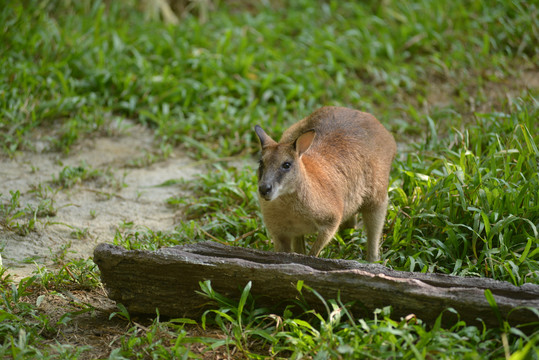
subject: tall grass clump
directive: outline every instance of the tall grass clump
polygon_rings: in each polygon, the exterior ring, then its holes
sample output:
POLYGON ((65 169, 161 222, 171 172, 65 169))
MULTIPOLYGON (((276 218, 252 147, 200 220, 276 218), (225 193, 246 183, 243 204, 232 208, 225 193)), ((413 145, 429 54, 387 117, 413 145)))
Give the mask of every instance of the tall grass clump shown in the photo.
POLYGON ((517 102, 510 113, 476 114, 476 123, 461 130, 454 129, 448 139, 438 139, 434 132, 426 144, 417 146, 396 163, 396 172, 390 192, 392 204, 389 214, 390 228, 386 239, 384 261, 397 268, 412 271, 432 271, 463 275, 478 275, 512 282, 517 285, 539 281, 539 159, 537 121, 539 110, 537 101, 532 98, 527 102, 517 102))

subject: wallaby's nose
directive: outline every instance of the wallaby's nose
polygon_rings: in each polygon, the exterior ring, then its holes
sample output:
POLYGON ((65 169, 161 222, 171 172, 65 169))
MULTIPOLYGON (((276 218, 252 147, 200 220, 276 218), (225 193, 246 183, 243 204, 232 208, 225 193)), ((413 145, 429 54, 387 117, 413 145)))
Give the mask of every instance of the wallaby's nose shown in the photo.
POLYGON ((264 183, 259 185, 259 191, 262 196, 266 197, 272 190, 272 185, 270 184, 264 184, 264 183))

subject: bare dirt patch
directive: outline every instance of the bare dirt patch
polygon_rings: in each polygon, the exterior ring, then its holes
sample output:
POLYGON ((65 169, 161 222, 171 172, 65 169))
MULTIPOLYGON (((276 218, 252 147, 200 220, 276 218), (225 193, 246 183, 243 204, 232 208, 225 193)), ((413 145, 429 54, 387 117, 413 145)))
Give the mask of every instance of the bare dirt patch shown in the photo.
MULTIPOLYGON (((482 113, 503 110, 507 103, 511 104, 518 97, 525 96, 526 92, 533 92, 539 90, 539 70, 535 68, 530 69, 524 69, 520 72, 520 76, 506 78, 492 70, 486 70, 478 76, 483 78, 483 84, 475 84, 462 88, 458 85, 464 82, 457 78, 437 79, 433 79, 428 88, 426 101, 424 105, 427 113, 430 109, 439 108, 443 108, 455 105, 454 99, 462 98, 465 99, 465 106, 460 110, 465 115, 469 116, 476 112, 482 113), (494 81, 498 78, 502 79, 494 81)), ((477 77, 477 73, 469 76, 477 77)))
POLYGON ((146 166, 149 155, 156 148, 151 131, 141 126, 130 125, 113 137, 100 137, 82 141, 69 155, 47 152, 27 152, 18 154, 12 159, 0 158, 0 202, 6 206, 10 203, 12 196, 10 192, 20 191, 19 210, 24 210, 26 215, 14 220, 10 224, 0 223, 0 247, 3 263, 16 280, 28 276, 40 265, 54 266, 53 259, 62 253, 68 258, 87 258, 92 256, 93 250, 98 243, 112 241, 118 228, 123 226, 164 231, 173 229, 175 225, 175 212, 165 203, 170 196, 178 196, 179 188, 172 186, 158 186, 168 180, 190 179, 200 171, 186 155, 175 150, 165 159, 146 166), (22 225, 32 219, 32 209, 37 209, 45 197, 53 210, 47 214, 35 216, 35 225, 27 231, 14 230, 13 225, 22 225), (61 184, 61 173, 67 169, 83 170, 93 174, 88 180, 73 178, 74 184, 61 184))
MULTIPOLYGON (((0 247, 2 263, 16 282, 33 274, 40 267, 52 272, 61 271, 63 263, 71 259, 87 259, 92 257, 95 246, 99 243, 112 241, 117 230, 123 228, 160 231, 173 230, 178 220, 177 210, 167 205, 167 198, 181 194, 179 186, 158 186, 169 180, 190 179, 203 170, 179 150, 174 150, 166 157, 156 154, 153 132, 141 126, 129 124, 127 128, 115 129, 112 136, 96 137, 82 141, 67 155, 55 152, 42 151, 48 146, 44 142, 36 141, 36 151, 19 153, 13 158, 0 158, 0 202, 6 209, 12 201, 12 194, 19 191, 18 206, 12 213, 23 212, 23 215, 7 222, 0 217, 0 247), (86 171, 92 176, 67 178, 62 181, 62 172, 68 177, 66 169, 86 171), (28 226, 34 210, 46 203, 48 209, 42 214, 35 213, 35 224, 28 226)), ((112 350, 121 346, 121 340, 134 325, 117 317, 109 319, 111 313, 118 310, 115 303, 107 297, 104 289, 47 291, 39 286, 26 301, 39 305, 38 310, 54 325, 55 333, 41 334, 53 349, 59 343, 80 351, 78 357, 82 359, 107 358, 112 350)), ((142 333, 148 330, 141 324, 137 331, 142 333)), ((151 319, 145 322, 151 324, 151 319)))

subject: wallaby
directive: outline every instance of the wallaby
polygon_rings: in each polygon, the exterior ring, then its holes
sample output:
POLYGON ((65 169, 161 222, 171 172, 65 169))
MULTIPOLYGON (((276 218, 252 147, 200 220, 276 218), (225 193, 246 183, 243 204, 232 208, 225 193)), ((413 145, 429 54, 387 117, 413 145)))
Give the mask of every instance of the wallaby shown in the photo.
POLYGON ((379 260, 379 245, 388 204, 388 188, 390 168, 396 152, 396 144, 394 138, 375 117, 370 114, 342 107, 322 107, 286 130, 278 143, 268 136, 260 126, 255 126, 255 131, 259 138, 262 150, 258 173, 258 195, 264 222, 274 243, 275 251, 305 253, 304 234, 319 233, 308 255, 318 256, 321 251, 331 240, 340 227, 355 227, 356 213, 361 212, 367 235, 367 261, 372 262, 379 260))

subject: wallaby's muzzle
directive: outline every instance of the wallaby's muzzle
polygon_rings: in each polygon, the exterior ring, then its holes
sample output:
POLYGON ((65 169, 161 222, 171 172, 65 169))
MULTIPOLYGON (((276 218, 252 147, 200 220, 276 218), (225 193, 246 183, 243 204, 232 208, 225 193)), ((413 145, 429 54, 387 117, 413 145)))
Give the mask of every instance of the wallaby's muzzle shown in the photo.
POLYGON ((264 200, 271 200, 271 195, 273 188, 272 184, 265 183, 261 183, 258 188, 258 190, 262 198, 264 198, 264 200))

